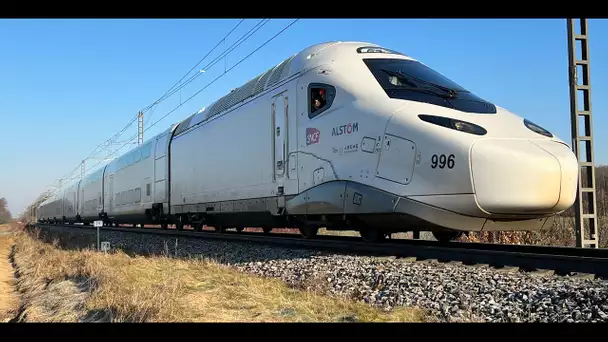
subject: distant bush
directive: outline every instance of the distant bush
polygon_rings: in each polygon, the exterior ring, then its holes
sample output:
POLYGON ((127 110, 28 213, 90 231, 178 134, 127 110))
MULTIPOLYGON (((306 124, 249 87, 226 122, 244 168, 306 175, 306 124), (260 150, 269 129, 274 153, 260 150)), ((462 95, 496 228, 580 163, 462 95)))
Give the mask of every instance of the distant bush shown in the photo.
POLYGON ((2 224, 7 223, 12 221, 12 215, 8 209, 7 206, 7 200, 4 198, 0 198, 0 224, 2 224))

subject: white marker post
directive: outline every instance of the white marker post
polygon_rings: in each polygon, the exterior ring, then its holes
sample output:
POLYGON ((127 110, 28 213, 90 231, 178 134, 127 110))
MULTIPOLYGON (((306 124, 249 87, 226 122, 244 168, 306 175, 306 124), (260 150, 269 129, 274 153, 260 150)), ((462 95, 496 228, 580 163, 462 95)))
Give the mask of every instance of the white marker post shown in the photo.
POLYGON ((97 235, 97 248, 99 251, 101 247, 100 244, 100 227, 104 226, 103 225, 103 221, 101 220, 96 220, 98 221, 94 221, 94 227, 96 227, 97 235))

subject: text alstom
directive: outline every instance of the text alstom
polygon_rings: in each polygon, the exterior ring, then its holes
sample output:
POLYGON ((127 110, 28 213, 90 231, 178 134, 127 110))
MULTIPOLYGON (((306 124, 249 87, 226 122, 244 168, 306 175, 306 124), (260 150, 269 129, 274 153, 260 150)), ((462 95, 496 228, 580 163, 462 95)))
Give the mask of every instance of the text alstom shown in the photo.
POLYGON ((332 129, 332 136, 335 136, 345 134, 350 134, 358 131, 358 122, 352 122, 354 123, 349 123, 345 125, 339 126, 332 129))

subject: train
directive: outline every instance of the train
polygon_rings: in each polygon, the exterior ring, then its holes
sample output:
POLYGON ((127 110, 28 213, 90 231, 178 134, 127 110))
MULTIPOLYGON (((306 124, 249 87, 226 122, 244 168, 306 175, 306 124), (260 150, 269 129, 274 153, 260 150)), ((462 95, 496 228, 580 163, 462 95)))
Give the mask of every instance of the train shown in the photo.
POLYGON ((578 160, 569 145, 544 128, 523 117, 480 97, 411 56, 373 43, 352 41, 331 41, 307 47, 225 95, 94 172, 66 186, 38 207, 36 219, 43 223, 89 223, 101 219, 106 225, 133 224, 175 225, 180 230, 189 225, 200 231, 204 225, 219 231, 234 227, 239 233, 246 227, 260 227, 266 234, 277 228, 295 228, 306 238, 316 237, 319 229, 358 231, 365 242, 380 242, 394 233, 429 231, 440 241, 450 241, 470 232, 538 230, 550 224, 556 215, 572 206, 576 197, 579 173, 578 160))

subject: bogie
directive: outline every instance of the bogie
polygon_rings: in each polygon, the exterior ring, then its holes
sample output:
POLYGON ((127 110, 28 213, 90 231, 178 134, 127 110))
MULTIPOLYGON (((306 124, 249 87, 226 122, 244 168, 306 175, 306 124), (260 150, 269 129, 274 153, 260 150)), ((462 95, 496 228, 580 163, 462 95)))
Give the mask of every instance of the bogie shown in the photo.
POLYGON ((457 239, 461 236, 462 236, 463 232, 459 231, 433 231, 432 233, 436 240, 440 241, 441 242, 448 242, 453 241, 457 239))

